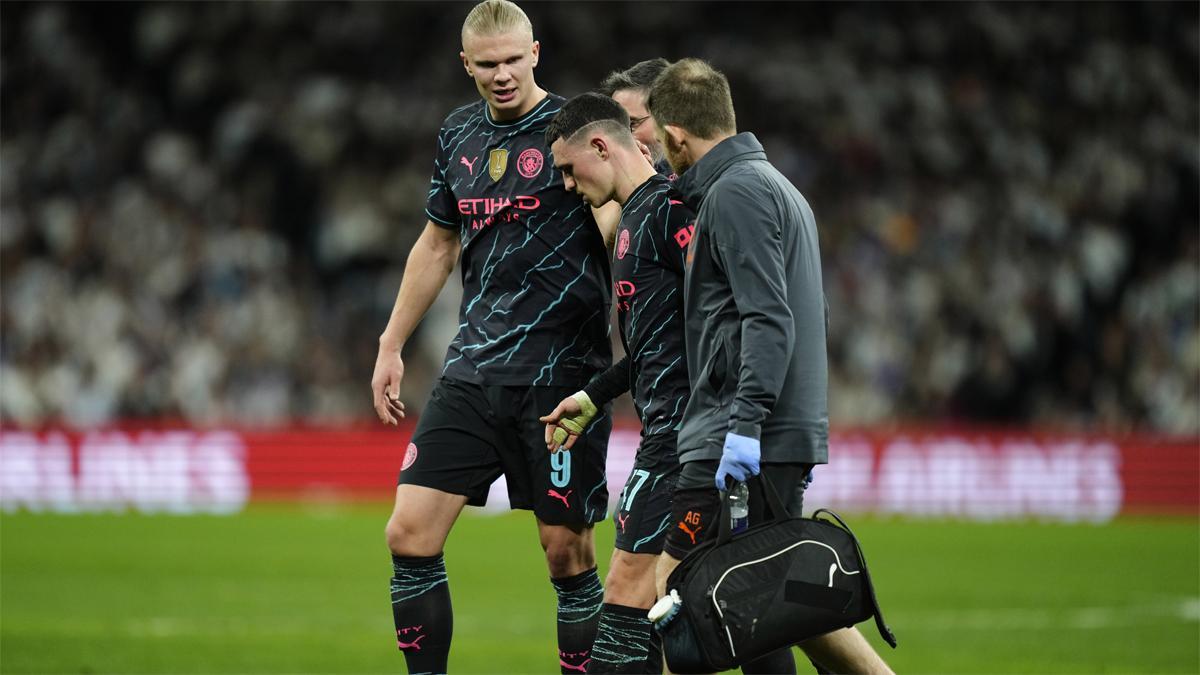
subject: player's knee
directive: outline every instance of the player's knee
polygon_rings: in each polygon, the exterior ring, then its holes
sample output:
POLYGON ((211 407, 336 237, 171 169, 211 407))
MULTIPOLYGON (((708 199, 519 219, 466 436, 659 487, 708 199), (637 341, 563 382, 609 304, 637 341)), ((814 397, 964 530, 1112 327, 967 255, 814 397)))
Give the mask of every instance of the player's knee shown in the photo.
POLYGON ((604 581, 605 597, 606 602, 618 604, 627 604, 622 601, 632 594, 635 579, 631 579, 627 573, 622 573, 615 564, 610 569, 604 581))
POLYGON ((393 518, 388 521, 385 531, 386 540, 392 555, 406 557, 422 557, 436 555, 439 551, 439 546, 431 544, 421 531, 400 519, 393 518))
POLYGON ((393 519, 390 519, 385 528, 385 535, 388 546, 392 555, 396 555, 401 556, 406 555, 406 548, 408 541, 407 531, 404 527, 393 519))
POLYGON ((619 549, 612 557, 612 564, 608 569, 608 576, 604 582, 606 602, 628 605, 628 607, 639 607, 643 604, 654 604, 654 562, 659 559, 654 556, 633 554, 619 549))
POLYGON ((572 576, 588 569, 583 564, 583 557, 577 547, 561 543, 551 543, 545 547, 545 553, 548 569, 551 577, 556 578, 572 576))
POLYGON ((605 594, 606 602, 632 607, 651 606, 655 598, 653 558, 649 564, 644 563, 641 556, 616 555, 613 559, 610 569, 605 581, 605 594))
POLYGON ((592 537, 592 530, 588 528, 575 528, 567 526, 549 526, 542 524, 539 529, 540 542, 545 553, 548 569, 552 578, 560 578, 579 574, 596 566, 592 537))
POLYGON ((575 575, 595 567, 594 555, 590 549, 587 541, 577 538, 560 537, 543 543, 548 569, 552 578, 558 578, 575 575))

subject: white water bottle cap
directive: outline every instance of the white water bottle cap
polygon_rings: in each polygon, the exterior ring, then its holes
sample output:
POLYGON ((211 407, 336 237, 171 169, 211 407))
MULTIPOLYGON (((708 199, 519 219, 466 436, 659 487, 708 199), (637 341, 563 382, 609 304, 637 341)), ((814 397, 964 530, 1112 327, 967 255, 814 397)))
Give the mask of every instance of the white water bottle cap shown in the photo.
POLYGON ((663 620, 671 617, 678 611, 678 607, 682 604, 681 599, 676 590, 672 589, 669 594, 661 598, 652 606, 647 615, 647 618, 656 624, 663 620))

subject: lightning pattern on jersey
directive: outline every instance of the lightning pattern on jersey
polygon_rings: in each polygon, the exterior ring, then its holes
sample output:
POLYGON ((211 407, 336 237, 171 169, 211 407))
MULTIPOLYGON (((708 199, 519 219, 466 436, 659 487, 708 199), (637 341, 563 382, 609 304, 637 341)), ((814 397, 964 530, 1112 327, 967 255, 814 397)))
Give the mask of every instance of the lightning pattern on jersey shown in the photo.
POLYGON ((667 178, 657 174, 637 188, 624 205, 613 258, 614 285, 621 337, 631 360, 632 396, 646 436, 676 430, 687 402, 689 386, 685 357, 682 289, 686 246, 694 229, 694 215, 674 194, 667 178))
POLYGON ((462 245, 461 260, 463 295, 457 334, 447 351, 443 375, 455 379, 493 385, 580 385, 611 362, 609 339, 610 278, 605 247, 589 208, 576 195, 567 192, 553 168, 552 156, 544 141, 544 129, 565 100, 551 94, 526 115, 509 122, 494 122, 483 100, 453 110, 441 129, 426 211, 433 224, 457 231, 462 245))

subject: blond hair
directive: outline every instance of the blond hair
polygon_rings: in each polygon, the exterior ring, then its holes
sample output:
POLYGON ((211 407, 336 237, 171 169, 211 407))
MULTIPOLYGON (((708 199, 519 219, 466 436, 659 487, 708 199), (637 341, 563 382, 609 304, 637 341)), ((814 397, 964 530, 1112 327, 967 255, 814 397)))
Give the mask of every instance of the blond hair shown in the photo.
POLYGON ((467 16, 463 24, 461 34, 462 40, 465 44, 468 34, 479 36, 490 36, 507 33, 520 32, 528 35, 532 41, 533 32, 532 25, 526 14, 518 5, 508 0, 486 0, 476 5, 467 16))

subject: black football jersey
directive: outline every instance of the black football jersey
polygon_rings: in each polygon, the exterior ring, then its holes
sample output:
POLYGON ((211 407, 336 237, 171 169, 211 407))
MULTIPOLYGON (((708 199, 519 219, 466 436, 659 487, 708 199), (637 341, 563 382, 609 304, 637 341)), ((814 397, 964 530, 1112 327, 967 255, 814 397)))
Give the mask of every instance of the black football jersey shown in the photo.
POLYGON ((457 109, 447 117, 440 132, 426 212, 432 223, 460 232, 463 294, 458 333, 448 349, 442 375, 450 378, 486 384, 578 386, 612 362, 609 337, 610 279, 607 251, 590 209, 579 196, 566 191, 554 165, 543 131, 566 99, 551 94, 518 120, 494 122, 483 99, 457 109))
POLYGON ((695 216, 674 193, 667 178, 660 174, 652 177, 636 189, 624 205, 613 254, 613 276, 621 337, 631 360, 630 372, 633 401, 643 425, 643 435, 648 436, 676 429, 687 403, 689 387, 684 341, 683 299, 684 257, 694 229, 695 216))

